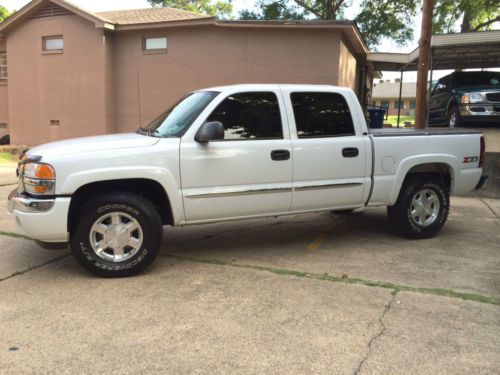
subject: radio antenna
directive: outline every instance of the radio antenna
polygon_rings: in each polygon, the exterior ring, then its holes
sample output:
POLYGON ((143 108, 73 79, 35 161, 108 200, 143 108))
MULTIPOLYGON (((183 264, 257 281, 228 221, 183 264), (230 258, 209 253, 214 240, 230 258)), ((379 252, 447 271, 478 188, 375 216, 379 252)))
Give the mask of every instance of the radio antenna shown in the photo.
POLYGON ((139 71, 137 71, 137 92, 138 104, 139 124, 142 129, 142 122, 141 105, 140 86, 139 71))

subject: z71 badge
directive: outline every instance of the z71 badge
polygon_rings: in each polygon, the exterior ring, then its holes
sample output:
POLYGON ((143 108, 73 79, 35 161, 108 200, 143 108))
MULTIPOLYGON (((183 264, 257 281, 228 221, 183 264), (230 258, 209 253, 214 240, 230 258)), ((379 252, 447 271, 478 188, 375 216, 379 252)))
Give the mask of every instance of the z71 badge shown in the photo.
POLYGON ((471 156, 467 157, 464 157, 463 163, 465 164, 466 163, 470 163, 477 162, 479 161, 479 157, 477 156, 471 156))

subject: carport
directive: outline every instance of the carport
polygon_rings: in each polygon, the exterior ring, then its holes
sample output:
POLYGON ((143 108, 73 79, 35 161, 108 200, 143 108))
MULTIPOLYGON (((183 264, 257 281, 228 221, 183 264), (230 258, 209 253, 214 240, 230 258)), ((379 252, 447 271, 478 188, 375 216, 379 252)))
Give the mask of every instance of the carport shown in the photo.
MULTIPOLYGON (((500 67, 500 31, 486 31, 480 32, 436 35, 432 36, 431 43, 431 52, 430 73, 427 103, 427 108, 429 108, 430 96, 434 70, 487 68, 500 67)), ((374 52, 368 53, 367 60, 373 65, 373 69, 377 71, 399 71, 401 75, 399 95, 399 101, 401 101, 401 96, 404 71, 416 71, 419 55, 419 47, 409 53, 392 53, 374 52)), ((398 109, 398 118, 397 125, 399 128, 400 118, 400 109, 398 109)))

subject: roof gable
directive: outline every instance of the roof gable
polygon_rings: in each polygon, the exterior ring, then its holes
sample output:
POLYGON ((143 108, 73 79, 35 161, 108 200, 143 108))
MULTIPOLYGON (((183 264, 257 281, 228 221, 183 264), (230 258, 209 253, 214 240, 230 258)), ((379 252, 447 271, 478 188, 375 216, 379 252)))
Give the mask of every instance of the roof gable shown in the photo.
POLYGON ((95 24, 95 28, 114 28, 113 24, 103 17, 100 17, 95 14, 82 9, 64 0, 33 0, 0 24, 0 35, 5 34, 13 28, 27 19, 34 18, 40 18, 39 15, 46 16, 53 16, 67 14, 69 13, 78 15, 95 24))

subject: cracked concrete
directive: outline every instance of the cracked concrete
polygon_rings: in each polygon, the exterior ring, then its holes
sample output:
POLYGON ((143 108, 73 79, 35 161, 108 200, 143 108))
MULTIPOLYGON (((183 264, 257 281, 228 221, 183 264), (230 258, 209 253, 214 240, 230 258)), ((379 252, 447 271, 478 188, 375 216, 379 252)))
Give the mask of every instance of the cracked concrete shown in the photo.
POLYGON ((390 301, 385 305, 383 310, 379 318, 380 330, 377 334, 372 337, 368 343, 367 352, 366 354, 360 362, 354 373, 356 375, 360 374, 364 364, 370 356, 372 352, 372 346, 376 340, 380 338, 384 333, 386 329, 386 326, 384 322, 384 318, 391 308, 396 299, 397 293, 396 291, 395 293, 391 293, 392 297, 390 301))
MULTIPOLYGON (((9 218, 0 218, 0 350, 0 374, 37 373, 239 373, 243 374, 280 373, 300 374, 309 373, 360 374, 415 373, 498 373, 500 366, 500 307, 496 302, 500 296, 499 200, 454 197, 449 221, 437 238, 423 241, 409 241, 395 236, 388 226, 383 209, 370 210, 358 215, 314 214, 276 219, 265 219, 182 228, 166 228, 164 244, 159 257, 150 269, 138 277, 114 280, 96 278, 82 270, 67 251, 43 250, 30 240, 5 236, 1 232, 19 231, 9 218), (464 293, 486 298, 483 303, 461 300, 464 293), (451 298, 441 296, 445 291, 457 291, 451 298), (306 249, 320 237, 313 252, 306 249)), ((12 187, 0 187, 1 195, 12 187)))

